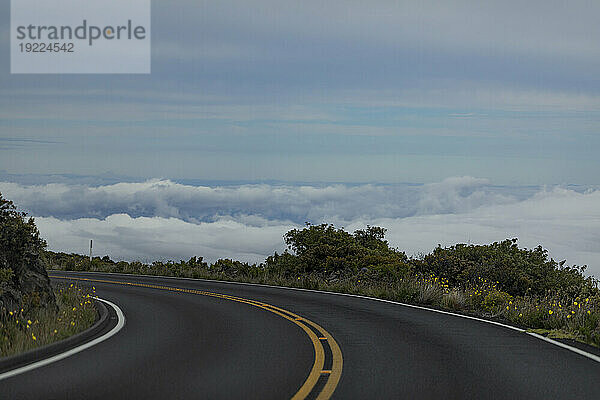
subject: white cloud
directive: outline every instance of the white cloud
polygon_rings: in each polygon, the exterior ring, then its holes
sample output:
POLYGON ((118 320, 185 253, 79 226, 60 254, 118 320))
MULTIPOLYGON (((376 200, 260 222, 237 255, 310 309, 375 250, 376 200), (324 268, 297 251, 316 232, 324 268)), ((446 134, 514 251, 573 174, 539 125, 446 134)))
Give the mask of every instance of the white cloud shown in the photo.
POLYGON ((387 227, 389 242, 410 255, 430 251, 438 244, 445 246, 461 243, 486 243, 517 237, 521 246, 530 248, 541 244, 557 260, 567 259, 569 264, 589 265, 589 273, 600 276, 600 190, 577 191, 566 188, 494 187, 485 180, 469 177, 456 177, 435 184, 387 186, 368 185, 356 186, 334 185, 321 187, 253 185, 230 187, 197 187, 165 181, 153 181, 93 187, 78 185, 48 185, 26 186, 2 183, 0 188, 5 196, 36 209, 63 215, 60 219, 55 216, 36 217, 42 235, 48 240, 51 249, 85 253, 90 239, 94 239, 96 255, 108 254, 116 259, 186 259, 196 254, 212 261, 222 256, 258 263, 274 251, 284 249, 282 237, 290 228, 302 226, 305 216, 314 223, 329 222, 350 230, 363 228, 367 224, 387 227), (116 211, 94 218, 92 213, 116 211), (127 210, 138 212, 138 216, 126 215, 127 210), (68 218, 64 215, 87 214, 68 218), (212 217, 201 221, 200 215, 212 217))
POLYGON ((348 229, 356 229, 367 223, 388 227, 388 239, 394 245, 412 254, 431 251, 437 244, 447 246, 459 243, 489 243, 510 238, 519 238, 519 246, 531 248, 541 244, 557 260, 566 259, 569 265, 589 265, 588 273, 600 277, 600 190, 582 193, 560 188, 541 191, 532 197, 520 202, 484 206, 463 214, 427 215, 398 219, 380 219, 368 221, 357 220, 348 225, 348 229))
POLYGON ((208 260, 213 261, 219 258, 229 258, 258 263, 275 250, 283 250, 282 235, 294 224, 288 223, 273 223, 265 220, 261 223, 257 220, 247 223, 224 218, 214 222, 197 224, 186 222, 176 218, 146 217, 133 218, 125 214, 116 214, 103 219, 83 218, 74 220, 62 221, 51 217, 43 218, 36 218, 36 223, 43 236, 48 239, 49 249, 87 254, 90 239, 94 240, 94 253, 101 256, 108 255, 115 259, 141 260, 146 262, 169 259, 177 260, 182 259, 186 260, 193 255, 201 256, 208 260))
POLYGON ((307 221, 317 222, 331 218, 349 220, 359 217, 371 218, 404 217, 419 214, 454 213, 473 209, 485 204, 502 204, 516 201, 509 188, 500 193, 491 189, 486 180, 464 177, 446 179, 441 183, 422 185, 330 185, 318 186, 268 185, 264 184, 233 186, 197 186, 185 185, 166 180, 153 180, 137 183, 123 183, 101 186, 72 185, 61 183, 54 183, 43 185, 23 185, 16 183, 0 182, 0 191, 30 213, 39 216, 51 216, 62 219, 89 217, 104 218, 112 214, 123 213, 134 216, 177 218, 190 222, 211 221, 222 216, 255 215, 269 219, 293 221, 299 223, 307 221))

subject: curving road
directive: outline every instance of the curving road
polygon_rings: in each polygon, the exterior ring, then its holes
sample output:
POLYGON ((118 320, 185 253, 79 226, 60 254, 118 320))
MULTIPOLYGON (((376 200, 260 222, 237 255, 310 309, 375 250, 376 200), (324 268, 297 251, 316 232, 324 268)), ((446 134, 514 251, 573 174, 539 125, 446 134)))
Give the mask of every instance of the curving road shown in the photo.
POLYGON ((51 276, 85 279, 82 284, 94 285, 99 296, 119 305, 126 317, 125 327, 113 337, 89 349, 49 365, 0 381, 0 399, 139 399, 178 399, 182 398, 243 399, 323 398, 354 399, 473 398, 550 399, 600 399, 600 363, 526 334, 484 322, 374 300, 307 291, 208 281, 129 276, 116 274, 63 273, 53 272, 51 276))

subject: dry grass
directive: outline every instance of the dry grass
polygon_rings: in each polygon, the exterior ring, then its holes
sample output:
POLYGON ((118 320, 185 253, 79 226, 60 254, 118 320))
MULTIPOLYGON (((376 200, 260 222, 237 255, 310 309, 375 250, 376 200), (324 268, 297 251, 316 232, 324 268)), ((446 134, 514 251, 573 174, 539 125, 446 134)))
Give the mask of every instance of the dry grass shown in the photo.
POLYGON ((466 297, 464 292, 456 289, 452 289, 447 293, 444 294, 441 303, 441 307, 449 310, 458 311, 465 310, 467 307, 468 301, 466 297))

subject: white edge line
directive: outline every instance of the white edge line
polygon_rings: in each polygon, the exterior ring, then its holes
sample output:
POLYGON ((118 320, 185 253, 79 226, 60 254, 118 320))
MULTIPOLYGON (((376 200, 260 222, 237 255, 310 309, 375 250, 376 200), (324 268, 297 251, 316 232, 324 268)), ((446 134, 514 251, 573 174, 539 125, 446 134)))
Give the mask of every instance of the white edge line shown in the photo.
POLYGON ((0 380, 6 379, 38 368, 63 359, 80 352, 93 346, 111 337, 120 331, 125 326, 125 317, 121 309, 115 304, 107 300, 96 297, 93 297, 96 299, 105 303, 106 303, 115 309, 118 319, 117 325, 107 333, 99 337, 74 348, 43 360, 38 361, 28 365, 8 371, 4 373, 0 374, 0 380))
MULTIPOLYGON (((552 339, 517 327, 498 322, 461 314, 410 304, 360 295, 301 288, 260 284, 196 278, 163 276, 155 275, 116 273, 80 271, 72 271, 73 272, 93 275, 95 274, 118 275, 129 276, 134 277, 138 276, 154 278, 162 278, 180 280, 188 280, 243 285, 302 291, 359 298, 399 305, 412 308, 434 312, 473 320, 495 325, 519 332, 524 333, 549 343, 583 356, 600 363, 600 357, 580 349, 552 339)), ((69 273, 71 271, 49 270, 49 272, 65 272, 69 273)), ((2 376, 0 374, 0 381, 2 376)))
POLYGON ((570 346, 566 344, 538 334, 533 332, 526 332, 527 334, 537 338, 553 344, 558 346, 569 350, 591 359, 597 362, 600 362, 600 357, 590 353, 586 352, 583 350, 570 346))

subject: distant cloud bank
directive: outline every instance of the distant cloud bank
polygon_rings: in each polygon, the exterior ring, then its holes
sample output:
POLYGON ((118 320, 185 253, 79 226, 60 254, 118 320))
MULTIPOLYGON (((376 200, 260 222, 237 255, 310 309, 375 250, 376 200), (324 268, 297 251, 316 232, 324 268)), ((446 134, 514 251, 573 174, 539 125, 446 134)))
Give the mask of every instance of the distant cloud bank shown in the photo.
POLYGON ((600 191, 590 188, 494 186, 486 180, 470 177, 453 177, 438 183, 419 185, 280 185, 192 186, 165 180, 151 180, 135 183, 127 182, 98 186, 64 183, 27 185, 11 182, 0 182, 0 192, 35 217, 40 230, 53 250, 86 252, 89 239, 94 239, 96 255, 108 254, 117 259, 185 259, 198 254, 211 261, 224 256, 258 263, 274 251, 284 249, 282 236, 286 231, 307 221, 314 223, 328 222, 354 230, 369 224, 387 227, 390 243, 411 254, 431 251, 438 243, 444 246, 459 243, 484 243, 518 237, 521 246, 532 247, 542 243, 556 260, 567 259, 569 264, 589 264, 589 273, 600 276, 600 191))
POLYGON ((507 188, 501 189, 490 186, 487 180, 468 177, 448 178, 440 183, 420 185, 340 185, 324 185, 320 186, 251 184, 232 186, 195 186, 176 183, 169 180, 151 180, 135 183, 127 182, 97 186, 63 183, 24 185, 17 183, 0 182, 0 191, 10 196, 20 207, 37 216, 71 219, 90 217, 103 219, 114 214, 124 213, 133 217, 154 217, 175 218, 194 223, 214 221, 224 216, 240 218, 246 215, 253 215, 272 220, 289 220, 297 223, 326 220, 332 218, 349 221, 358 218, 402 218, 424 214, 441 214, 465 212, 488 204, 507 204, 516 201, 515 194, 507 188))

